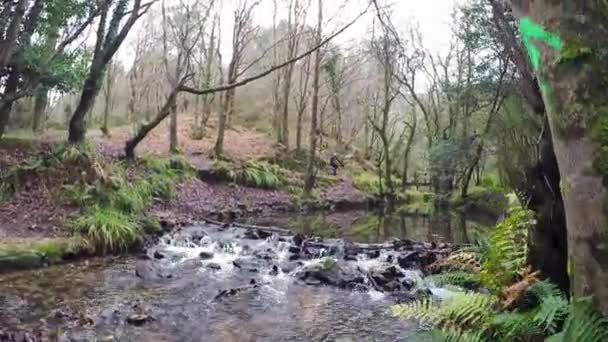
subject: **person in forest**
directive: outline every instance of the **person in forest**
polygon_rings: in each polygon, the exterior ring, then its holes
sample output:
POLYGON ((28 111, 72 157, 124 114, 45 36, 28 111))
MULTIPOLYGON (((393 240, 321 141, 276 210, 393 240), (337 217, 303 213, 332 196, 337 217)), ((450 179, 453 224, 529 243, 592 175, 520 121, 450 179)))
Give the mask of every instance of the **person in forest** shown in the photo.
POLYGON ((334 154, 333 152, 332 156, 329 161, 329 174, 334 176, 337 175, 337 171, 339 167, 344 167, 344 165, 338 158, 335 152, 334 154))

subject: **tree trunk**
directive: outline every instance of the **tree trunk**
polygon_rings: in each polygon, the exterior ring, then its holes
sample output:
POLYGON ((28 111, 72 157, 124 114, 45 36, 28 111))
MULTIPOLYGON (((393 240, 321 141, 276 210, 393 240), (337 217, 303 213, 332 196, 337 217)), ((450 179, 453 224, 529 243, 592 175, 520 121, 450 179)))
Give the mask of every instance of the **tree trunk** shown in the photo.
POLYGON ((608 98, 603 94, 608 86, 607 66, 608 56, 602 53, 608 33, 608 5, 603 2, 584 1, 563 3, 545 0, 541 1, 516 1, 516 14, 521 18, 520 27, 523 39, 540 82, 554 141, 554 147, 559 167, 567 224, 569 267, 572 293, 575 297, 592 296, 603 313, 608 315, 608 249, 607 245, 608 233, 608 192, 604 184, 608 184, 607 150, 608 146, 607 119, 608 98))
POLYGON ((69 124, 69 132, 68 141, 72 143, 80 143, 85 140, 86 130, 86 115, 92 108, 94 106, 95 100, 101 89, 100 81, 103 71, 99 70, 92 70, 89 75, 84 84, 79 103, 74 113, 73 114, 69 124))
POLYGON ((402 183, 401 185, 402 191, 406 191, 408 180, 409 162, 409 158, 413 144, 415 136, 416 130, 416 123, 414 120, 414 124, 410 127, 410 133, 408 136, 404 153, 404 162, 402 176, 402 183))
POLYGON ((172 108, 176 102, 178 91, 177 89, 174 89, 169 95, 165 103, 158 113, 156 117, 150 122, 146 124, 141 126, 136 134, 130 139, 126 142, 125 149, 125 154, 128 159, 135 159, 135 149, 140 142, 144 140, 148 133, 160 124, 171 112, 172 108))
POLYGON ((175 97, 173 102, 171 103, 170 108, 170 154, 178 154, 178 131, 177 108, 177 97, 175 97))
MULTIPOLYGON (((0 101, 0 139, 4 134, 10 118, 14 101, 0 101)), ((7 81, 4 91, 4 98, 9 97, 17 91, 20 76, 19 75, 19 70, 12 70, 12 71, 7 81)))
MULTIPOLYGON (((290 64, 285 71, 285 78, 283 88, 283 104, 281 130, 281 137, 280 141, 284 146, 286 150, 289 150, 289 126, 288 128, 289 120, 289 98, 291 90, 292 78, 294 64, 290 64)), ((289 56, 293 58, 292 56, 295 52, 289 56)))
POLYGON ((304 108, 301 109, 303 110, 299 110, 297 114, 297 119, 296 138, 296 151, 300 151, 301 149, 302 131, 304 108))
POLYGON ((44 125, 46 117, 46 109, 48 102, 48 88, 42 88, 38 90, 38 91, 35 97, 34 113, 33 117, 32 128, 34 132, 42 132, 44 129, 44 125))
MULTIPOLYGON (((304 193, 307 197, 311 195, 315 182, 315 164, 318 132, 317 121, 319 106, 319 97, 321 62, 321 53, 318 49, 315 53, 314 65, 313 88, 311 115, 310 142, 310 149, 305 182, 304 193)), ((322 37, 323 7, 322 0, 318 0, 318 19, 316 37, 316 43, 320 44, 322 37)))
POLYGON ((214 149, 214 154, 215 158, 219 159, 223 158, 224 150, 224 137, 228 114, 232 111, 231 106, 233 102, 232 99, 234 95, 234 90, 232 89, 225 92, 224 101, 221 112, 219 113, 218 134, 216 142, 214 149))

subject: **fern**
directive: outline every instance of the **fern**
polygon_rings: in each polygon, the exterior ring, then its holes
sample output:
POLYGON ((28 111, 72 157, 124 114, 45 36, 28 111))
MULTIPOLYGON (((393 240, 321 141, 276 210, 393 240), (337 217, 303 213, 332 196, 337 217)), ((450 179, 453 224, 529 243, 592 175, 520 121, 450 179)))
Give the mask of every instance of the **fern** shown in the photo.
POLYGON ((417 336, 414 340, 417 342, 481 342, 486 341, 484 338, 484 330, 474 331, 464 331, 460 329, 454 328, 450 328, 448 329, 435 329, 424 333, 417 336))
POLYGON ((391 311, 393 315, 405 319, 416 319, 421 325, 433 327, 437 326, 441 319, 439 315, 435 304, 431 298, 423 298, 422 299, 406 304, 401 304, 392 306, 391 311))
POLYGON ((478 275, 471 273, 459 271, 454 271, 440 274, 432 275, 428 278, 436 285, 441 287, 447 285, 451 285, 460 287, 466 289, 473 290, 478 289, 481 285, 478 275))
POLYGON ((522 208, 515 208, 509 215, 507 219, 497 225, 489 238, 489 246, 488 251, 482 266, 481 278, 484 285, 493 290, 498 290, 503 287, 512 284, 524 271, 526 267, 527 245, 527 235, 528 231, 535 223, 533 216, 533 212, 522 208))
POLYGON ((534 315, 534 320, 537 326, 541 327, 547 334, 554 334, 559 331, 568 315, 569 308, 567 300, 560 296, 548 296, 543 299, 535 316, 534 315))
POLYGON ((535 322, 535 311, 523 313, 515 312, 507 312, 498 314, 492 318, 491 327, 494 338, 503 341, 510 341, 524 339, 531 336, 540 336, 542 331, 535 322))
POLYGON ((573 341, 596 342, 603 342, 608 341, 608 322, 595 308, 592 302, 588 297, 574 301, 570 306, 569 315, 565 323, 563 331, 556 335, 551 336, 547 341, 552 342, 568 342, 573 341))
POLYGON ((497 296, 483 294, 463 292, 464 293, 456 293, 437 306, 431 299, 426 298, 408 304, 404 304, 393 306, 392 311, 393 315, 406 319, 416 319, 424 326, 428 326, 438 328, 454 328, 466 329, 475 328, 482 329, 495 311, 495 307, 498 302, 497 296))

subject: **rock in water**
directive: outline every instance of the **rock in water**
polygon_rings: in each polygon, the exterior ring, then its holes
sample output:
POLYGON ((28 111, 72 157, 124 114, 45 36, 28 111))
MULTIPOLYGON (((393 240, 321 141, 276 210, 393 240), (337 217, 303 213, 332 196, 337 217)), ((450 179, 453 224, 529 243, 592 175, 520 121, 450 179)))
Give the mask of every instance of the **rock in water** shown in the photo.
POLYGON ((145 324, 154 320, 154 318, 146 314, 133 314, 129 316, 128 316, 126 320, 126 322, 132 325, 139 326, 141 326, 145 324))
POLYGON ((165 255, 164 255, 158 251, 155 251, 153 255, 154 258, 157 259, 164 259, 165 257, 165 255))
POLYGON ((205 267, 212 270, 221 270, 221 266, 219 264, 215 263, 210 263, 205 266, 205 267))
POLYGON ((310 265, 296 274, 296 277, 308 284, 322 284, 351 289, 356 287, 356 285, 364 283, 364 276, 342 261, 337 261, 332 264, 331 267, 327 267, 322 263, 310 265))
POLYGON ((258 260, 250 257, 243 257, 237 259, 233 261, 233 265, 238 269, 255 273, 259 272, 259 270, 261 266, 258 260))
POLYGON ((214 255, 214 254, 210 252, 206 252, 204 251, 200 253, 199 256, 201 259, 206 260, 213 259, 214 255))

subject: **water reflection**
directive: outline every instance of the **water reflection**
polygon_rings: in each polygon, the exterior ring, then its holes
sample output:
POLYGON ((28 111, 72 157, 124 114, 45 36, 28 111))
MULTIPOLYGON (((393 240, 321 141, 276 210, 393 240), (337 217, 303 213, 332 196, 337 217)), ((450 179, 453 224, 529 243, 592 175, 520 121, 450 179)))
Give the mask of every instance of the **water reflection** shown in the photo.
POLYGON ((268 217, 243 219, 244 222, 251 224, 280 226, 308 235, 314 235, 329 238, 343 238, 354 242, 377 243, 396 238, 401 238, 419 241, 451 242, 458 244, 466 244, 474 241, 495 223, 494 218, 468 216, 460 212, 445 210, 434 212, 430 214, 401 214, 385 215, 373 212, 359 211, 295 215, 290 217, 268 217))

